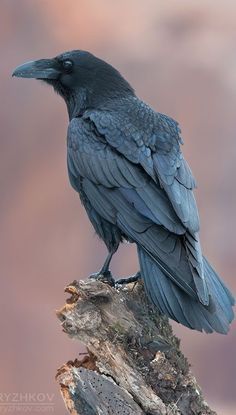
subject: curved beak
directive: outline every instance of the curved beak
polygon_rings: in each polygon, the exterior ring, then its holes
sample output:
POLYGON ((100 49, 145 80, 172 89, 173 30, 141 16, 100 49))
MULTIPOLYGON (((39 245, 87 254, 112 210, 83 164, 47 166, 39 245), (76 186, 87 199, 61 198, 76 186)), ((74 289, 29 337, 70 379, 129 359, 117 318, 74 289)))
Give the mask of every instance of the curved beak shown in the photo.
POLYGON ((46 79, 56 79, 59 77, 60 73, 55 67, 55 63, 54 59, 41 59, 39 60, 27 62, 17 67, 14 71, 12 75, 12 76, 25 78, 46 79))

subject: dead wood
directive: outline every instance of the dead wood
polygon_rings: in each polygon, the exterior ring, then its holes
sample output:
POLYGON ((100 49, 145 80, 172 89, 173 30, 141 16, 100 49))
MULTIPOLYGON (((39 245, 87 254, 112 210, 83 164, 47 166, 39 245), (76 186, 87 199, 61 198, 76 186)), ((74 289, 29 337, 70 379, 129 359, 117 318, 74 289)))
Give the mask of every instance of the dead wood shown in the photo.
POLYGON ((125 286, 118 289, 110 286, 100 281, 91 280, 74 282, 65 289, 71 296, 67 301, 65 306, 57 313, 64 331, 73 339, 83 342, 87 346, 88 354, 83 360, 71 361, 61 367, 58 371, 57 377, 67 409, 71 414, 90 415, 110 415, 114 414, 131 415, 212 415, 216 415, 208 406, 204 400, 200 388, 190 370, 188 362, 180 350, 180 342, 173 333, 167 318, 159 314, 148 301, 145 295, 142 282, 125 286))

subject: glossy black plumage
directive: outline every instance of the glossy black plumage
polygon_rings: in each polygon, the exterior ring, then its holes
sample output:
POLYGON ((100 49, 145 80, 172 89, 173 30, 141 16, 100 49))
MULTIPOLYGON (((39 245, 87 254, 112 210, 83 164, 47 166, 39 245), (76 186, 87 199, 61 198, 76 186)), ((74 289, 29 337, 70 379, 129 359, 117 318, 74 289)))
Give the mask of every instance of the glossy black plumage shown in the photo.
MULTIPOLYGON (((199 229, 199 221, 198 212, 193 192, 195 181, 189 167, 182 154, 180 146, 182 142, 178 123, 168 116, 156 112, 135 96, 133 89, 115 69, 87 52, 73 51, 52 59, 50 74, 50 78, 43 72, 41 60, 39 65, 33 63, 33 68, 40 68, 40 78, 53 85, 66 101, 70 120, 67 139, 68 153, 68 168, 71 185, 78 193, 97 234, 103 239, 109 251, 114 252, 122 240, 126 239, 137 244, 141 273, 148 296, 161 312, 190 328, 202 331, 226 333, 233 318, 232 306, 234 302, 233 297, 207 261, 202 255, 198 233, 199 229), (69 59, 72 63, 70 73, 63 66, 63 62, 69 59)), ((25 67, 17 68, 16 76, 32 75, 32 63, 25 67)), ((49 72, 47 59, 47 73, 49 72)))

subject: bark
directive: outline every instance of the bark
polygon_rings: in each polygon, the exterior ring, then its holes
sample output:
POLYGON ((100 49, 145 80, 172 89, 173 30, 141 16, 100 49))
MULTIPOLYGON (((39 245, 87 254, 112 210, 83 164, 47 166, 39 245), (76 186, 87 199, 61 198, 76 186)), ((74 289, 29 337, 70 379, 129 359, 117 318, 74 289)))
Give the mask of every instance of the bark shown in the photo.
POLYGON ((204 400, 200 388, 190 370, 188 362, 180 350, 180 342, 173 333, 167 318, 159 314, 148 301, 145 295, 142 282, 135 284, 129 284, 118 289, 102 282, 90 279, 86 281, 73 282, 66 289, 70 296, 65 305, 57 314, 61 322, 63 329, 72 339, 81 341, 86 345, 88 353, 82 360, 71 361, 64 365, 58 370, 57 377, 66 407, 71 414, 90 415, 110 415, 114 414, 131 415, 211 415, 216 414, 208 406, 204 400))

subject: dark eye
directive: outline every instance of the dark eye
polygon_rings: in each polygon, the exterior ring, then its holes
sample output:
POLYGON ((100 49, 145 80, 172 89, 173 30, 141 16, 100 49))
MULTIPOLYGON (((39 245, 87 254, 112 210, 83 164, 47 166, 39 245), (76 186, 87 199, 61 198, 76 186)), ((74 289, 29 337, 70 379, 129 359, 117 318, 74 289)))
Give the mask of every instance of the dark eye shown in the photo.
POLYGON ((73 62, 70 60, 66 60, 62 62, 63 68, 68 72, 70 72, 71 71, 73 66, 73 62))

